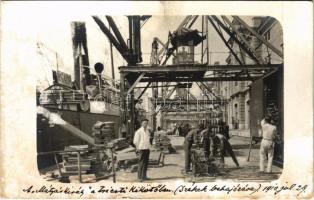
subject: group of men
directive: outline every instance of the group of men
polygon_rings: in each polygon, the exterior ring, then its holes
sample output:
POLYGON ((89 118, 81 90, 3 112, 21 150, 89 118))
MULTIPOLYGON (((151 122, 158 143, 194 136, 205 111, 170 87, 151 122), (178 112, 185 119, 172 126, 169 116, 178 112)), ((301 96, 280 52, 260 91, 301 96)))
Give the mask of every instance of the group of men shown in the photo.
POLYGON ((191 152, 193 144, 197 144, 203 146, 204 152, 206 159, 215 155, 219 149, 219 155, 221 164, 224 164, 224 158, 226 151, 230 155, 233 161, 238 168, 240 166, 234 153, 232 147, 229 142, 229 127, 222 120, 216 126, 212 126, 208 124, 205 126, 204 124, 200 124, 195 128, 189 131, 185 138, 184 146, 185 154, 185 172, 190 174, 191 170, 191 152))
MULTIPOLYGON (((197 127, 193 127, 188 133, 185 138, 184 144, 185 158, 185 172, 190 174, 191 170, 191 152, 193 144, 197 143, 202 144, 204 149, 205 157, 208 158, 215 155, 218 149, 221 164, 224 164, 224 159, 225 153, 228 153, 231 157, 234 163, 238 167, 240 167, 239 163, 229 142, 229 128, 224 121, 220 121, 217 126, 213 126, 201 124, 197 127)), ((141 181, 148 180, 147 173, 150 152, 149 148, 151 144, 151 133, 148 127, 148 119, 143 119, 140 127, 135 133, 134 137, 133 142, 136 148, 136 152, 139 156, 138 175, 138 180, 141 181)), ((269 116, 267 116, 261 121, 262 139, 260 150, 260 171, 264 172, 264 164, 266 160, 266 156, 268 159, 267 172, 271 172, 273 159, 275 140, 278 137, 276 129, 276 126, 272 124, 269 116)))
MULTIPOLYGON (((208 125, 205 128, 203 124, 201 124, 196 128, 189 131, 185 138, 184 146, 185 154, 185 172, 190 174, 191 170, 191 152, 193 144, 198 142, 203 146, 206 159, 215 155, 219 148, 219 155, 221 164, 225 163, 224 157, 227 152, 230 156, 238 169, 240 166, 231 145, 228 140, 230 139, 229 132, 229 127, 224 121, 220 121, 217 126, 212 126, 208 125), (200 141, 196 141, 198 137, 201 138, 200 141)), ((279 139, 276 126, 272 122, 270 116, 266 116, 261 122, 261 134, 260 136, 262 139, 260 147, 260 172, 265 172, 265 165, 264 165, 267 159, 267 166, 266 173, 272 173, 272 167, 274 151, 275 141, 279 139)))

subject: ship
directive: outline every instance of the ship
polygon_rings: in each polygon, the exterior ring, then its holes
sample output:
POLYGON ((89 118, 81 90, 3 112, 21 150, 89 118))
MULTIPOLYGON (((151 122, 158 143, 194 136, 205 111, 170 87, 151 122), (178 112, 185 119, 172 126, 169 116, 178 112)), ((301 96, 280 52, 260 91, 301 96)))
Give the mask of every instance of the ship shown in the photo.
MULTIPOLYGON (((48 87, 41 91, 37 90, 37 106, 42 107, 48 110, 52 113, 58 114, 62 119, 88 135, 92 135, 92 127, 98 122, 114 122, 114 138, 118 138, 119 127, 120 123, 120 101, 119 82, 113 78, 107 77, 103 74, 104 67, 102 63, 96 63, 94 67, 96 74, 92 74, 89 66, 85 24, 84 22, 71 22, 72 32, 73 55, 74 61, 74 79, 73 81, 71 75, 59 70, 51 70, 53 79, 53 83, 48 87)), ((67 146, 76 145, 84 145, 86 142, 76 137, 60 127, 49 122, 46 118, 37 113, 37 152, 63 151, 67 146)), ((43 169, 49 166, 54 165, 55 161, 53 156, 46 155, 44 156, 38 156, 37 161, 39 170, 43 169)))

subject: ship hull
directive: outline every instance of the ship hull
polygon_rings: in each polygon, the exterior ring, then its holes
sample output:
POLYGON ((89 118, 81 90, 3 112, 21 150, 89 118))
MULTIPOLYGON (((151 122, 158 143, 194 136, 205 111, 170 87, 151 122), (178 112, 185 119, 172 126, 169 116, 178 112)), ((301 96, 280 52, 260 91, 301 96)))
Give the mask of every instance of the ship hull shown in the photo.
MULTIPOLYGON (((76 145, 82 145, 87 143, 74 136, 68 132, 57 125, 51 126, 46 119, 39 115, 37 115, 37 152, 44 152, 64 150, 65 146, 76 145)), ((89 135, 92 135, 92 128, 94 124, 98 121, 103 121, 101 122, 110 121, 115 122, 114 131, 114 137, 118 139, 118 132, 119 126, 120 116, 109 112, 100 114, 88 112, 78 111, 64 110, 53 108, 47 109, 52 112, 59 113, 64 120, 73 125, 82 131, 89 135)), ((38 168, 41 169, 55 164, 53 155, 48 155, 44 156, 38 156, 37 160, 38 162, 38 168)))

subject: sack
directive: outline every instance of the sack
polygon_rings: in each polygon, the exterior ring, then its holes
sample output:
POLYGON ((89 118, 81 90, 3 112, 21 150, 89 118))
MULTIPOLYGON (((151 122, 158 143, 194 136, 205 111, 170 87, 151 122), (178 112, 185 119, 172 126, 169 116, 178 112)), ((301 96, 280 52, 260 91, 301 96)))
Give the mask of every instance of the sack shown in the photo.
POLYGON ((90 101, 90 111, 93 113, 103 113, 108 110, 106 108, 106 103, 103 101, 99 101, 95 100, 97 101, 90 101))

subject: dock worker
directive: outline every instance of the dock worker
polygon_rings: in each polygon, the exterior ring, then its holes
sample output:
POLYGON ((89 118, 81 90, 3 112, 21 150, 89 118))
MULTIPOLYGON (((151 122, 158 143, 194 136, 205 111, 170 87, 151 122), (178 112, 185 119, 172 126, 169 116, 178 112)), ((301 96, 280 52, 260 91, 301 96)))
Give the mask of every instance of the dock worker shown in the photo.
POLYGON ((141 123, 141 127, 136 131, 134 137, 133 142, 136 148, 136 151, 139 156, 138 173, 138 181, 142 182, 142 181, 150 179, 147 176, 147 170, 149 161, 150 149, 150 132, 148 128, 148 119, 143 119, 141 123))
POLYGON ((276 139, 278 138, 276 126, 271 124, 271 120, 270 116, 266 116, 261 122, 262 132, 262 141, 260 147, 260 172, 264 172, 264 164, 266 160, 266 156, 268 157, 267 172, 268 173, 270 173, 272 170, 272 166, 274 150, 275 140, 276 139))
POLYGON ((201 137, 201 142, 203 145, 205 156, 206 160, 207 159, 209 158, 210 142, 211 128, 207 125, 204 130, 203 129, 200 133, 201 137))
MULTIPOLYGON (((213 140, 214 141, 218 141, 220 145, 220 161, 223 165, 225 162, 224 157, 226 152, 230 155, 233 161, 238 168, 240 167, 239 163, 235 155, 232 147, 229 141, 229 126, 224 123, 226 122, 220 121, 217 123, 219 124, 218 129, 213 140)), ((210 151, 213 152, 213 151, 214 150, 210 151)), ((213 144, 212 146, 214 146, 213 144)))
POLYGON ((191 150, 192 146, 195 141, 195 139, 200 131, 201 129, 202 131, 202 125, 200 125, 196 128, 193 126, 192 126, 190 131, 187 134, 185 138, 184 144, 185 158, 185 171, 186 173, 190 173, 191 171, 191 150))

